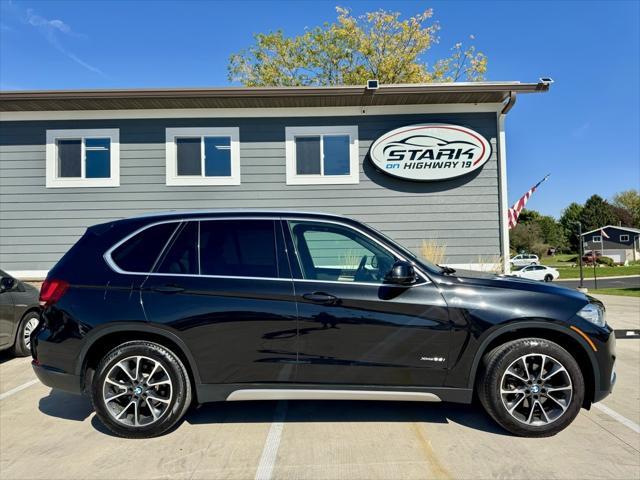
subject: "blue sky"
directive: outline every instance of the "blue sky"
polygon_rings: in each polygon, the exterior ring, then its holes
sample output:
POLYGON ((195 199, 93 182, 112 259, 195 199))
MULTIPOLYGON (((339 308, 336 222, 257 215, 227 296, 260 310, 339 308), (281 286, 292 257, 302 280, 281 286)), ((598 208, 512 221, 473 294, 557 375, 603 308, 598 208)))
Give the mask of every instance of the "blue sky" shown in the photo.
POLYGON ((582 202, 594 192, 606 198, 621 190, 640 187, 640 2, 497 2, 323 1, 303 2, 233 1, 132 2, 118 1, 0 1, 0 89, 37 89, 229 85, 226 67, 229 55, 251 44, 252 34, 282 28, 287 34, 299 34, 304 28, 335 19, 335 5, 349 7, 355 15, 380 8, 397 10, 409 16, 429 7, 434 9, 434 19, 441 23, 440 41, 426 58, 434 59, 446 54, 453 44, 474 35, 476 46, 489 57, 488 80, 536 81, 540 76, 550 76, 556 81, 549 94, 520 96, 507 121, 507 143, 510 204, 548 172, 552 176, 527 205, 544 213, 558 216, 562 208, 572 201, 582 202))

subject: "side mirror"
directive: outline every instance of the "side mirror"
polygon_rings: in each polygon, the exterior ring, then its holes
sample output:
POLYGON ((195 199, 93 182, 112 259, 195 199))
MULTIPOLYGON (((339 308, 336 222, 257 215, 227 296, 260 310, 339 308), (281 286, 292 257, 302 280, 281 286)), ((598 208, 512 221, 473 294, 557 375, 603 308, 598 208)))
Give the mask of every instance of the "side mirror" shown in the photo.
POLYGON ((393 266, 391 270, 385 277, 386 282, 389 283, 399 285, 409 285, 415 283, 416 279, 416 275, 414 267, 411 263, 404 261, 397 261, 393 266))
POLYGON ((16 281, 14 278, 10 277, 2 277, 0 281, 0 293, 3 292, 12 290, 15 286, 16 285, 16 281))

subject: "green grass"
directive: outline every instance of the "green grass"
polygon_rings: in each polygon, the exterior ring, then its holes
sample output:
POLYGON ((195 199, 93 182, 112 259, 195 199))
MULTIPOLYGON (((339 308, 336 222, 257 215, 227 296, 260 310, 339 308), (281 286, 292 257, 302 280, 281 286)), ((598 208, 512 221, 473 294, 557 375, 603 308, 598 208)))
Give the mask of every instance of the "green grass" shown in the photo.
POLYGON ((636 287, 630 288, 610 288, 593 290, 589 290, 589 294, 617 295, 621 296, 640 297, 640 288, 636 287))
MULTIPOLYGON (((606 277, 617 276, 640 275, 640 265, 634 265, 630 266, 598 267, 596 269, 597 278, 606 277)), ((554 266, 560 273, 560 279, 564 279, 579 278, 579 267, 563 266, 554 266)), ((594 275, 594 267, 583 266, 584 279, 593 279, 594 275)))

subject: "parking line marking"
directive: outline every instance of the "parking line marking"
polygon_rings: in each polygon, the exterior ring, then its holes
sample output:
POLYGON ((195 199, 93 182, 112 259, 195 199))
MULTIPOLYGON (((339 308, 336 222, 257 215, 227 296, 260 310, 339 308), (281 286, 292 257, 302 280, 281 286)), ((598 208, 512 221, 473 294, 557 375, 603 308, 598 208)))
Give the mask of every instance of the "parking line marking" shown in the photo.
POLYGON ((637 433, 640 433, 640 425, 611 409, 605 405, 601 403, 594 403, 593 406, 614 419, 631 429, 637 433))
POLYGON ((275 412, 273 421, 270 427, 261 456, 255 476, 255 480, 271 480, 281 439, 287 407, 287 401, 279 401, 275 412))
POLYGON ((4 393, 0 394, 0 401, 13 395, 18 392, 27 388, 39 382, 39 380, 38 379, 34 379, 30 381, 16 387, 4 393))

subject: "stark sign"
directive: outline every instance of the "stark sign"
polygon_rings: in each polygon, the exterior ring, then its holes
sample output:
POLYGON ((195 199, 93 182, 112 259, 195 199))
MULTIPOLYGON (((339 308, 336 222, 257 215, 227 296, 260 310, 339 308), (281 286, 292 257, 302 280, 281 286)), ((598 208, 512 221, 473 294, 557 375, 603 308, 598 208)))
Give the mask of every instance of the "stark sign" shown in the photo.
POLYGON ((442 124, 425 124, 407 126, 388 132, 375 141, 370 150, 370 155, 373 162, 379 169, 390 175, 401 178, 421 181, 442 180, 464 175, 476 170, 486 163, 491 154, 491 145, 482 135, 470 129, 456 125, 442 124))

